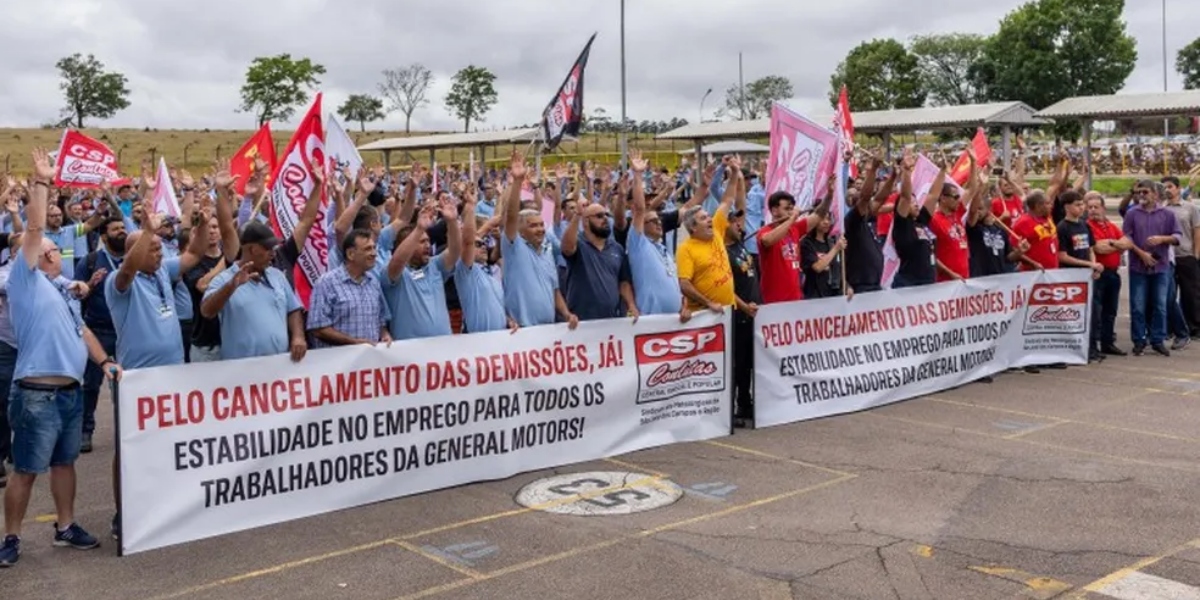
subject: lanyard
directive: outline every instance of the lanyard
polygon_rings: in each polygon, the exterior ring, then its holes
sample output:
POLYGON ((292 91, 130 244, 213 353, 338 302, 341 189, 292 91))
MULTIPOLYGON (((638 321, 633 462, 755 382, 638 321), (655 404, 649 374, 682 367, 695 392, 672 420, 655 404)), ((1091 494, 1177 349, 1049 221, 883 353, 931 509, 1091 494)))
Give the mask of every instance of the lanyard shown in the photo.
POLYGON ((84 329, 84 324, 80 314, 72 307, 71 300, 70 291, 58 283, 52 280, 47 276, 47 280, 52 284, 59 293, 60 297, 64 300, 68 311, 74 321, 77 334, 82 337, 84 329))

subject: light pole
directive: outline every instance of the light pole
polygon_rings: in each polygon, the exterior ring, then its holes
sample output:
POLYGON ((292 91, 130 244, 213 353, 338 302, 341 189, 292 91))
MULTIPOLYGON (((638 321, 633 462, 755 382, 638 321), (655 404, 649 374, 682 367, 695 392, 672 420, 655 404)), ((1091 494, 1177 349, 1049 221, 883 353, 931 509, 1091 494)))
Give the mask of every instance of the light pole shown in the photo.
POLYGON ((621 117, 620 140, 621 160, 620 165, 623 170, 627 164, 628 150, 627 138, 626 87, 626 63, 625 40, 625 0, 621 0, 620 5, 620 61, 621 83, 621 117))
MULTIPOLYGON (((1168 91, 1168 63, 1167 40, 1166 0, 1162 0, 1162 49, 1163 71, 1163 89, 1164 93, 1168 91)), ((1167 155, 1170 126, 1169 128, 1170 116, 1164 117, 1164 137, 1162 151, 1163 156, 1164 176, 1169 174, 1169 161, 1167 155)))
POLYGON ((699 117, 699 123, 704 123, 703 114, 703 110, 704 104, 707 98, 711 94, 713 90, 712 88, 708 88, 702 98, 700 102, 699 117))

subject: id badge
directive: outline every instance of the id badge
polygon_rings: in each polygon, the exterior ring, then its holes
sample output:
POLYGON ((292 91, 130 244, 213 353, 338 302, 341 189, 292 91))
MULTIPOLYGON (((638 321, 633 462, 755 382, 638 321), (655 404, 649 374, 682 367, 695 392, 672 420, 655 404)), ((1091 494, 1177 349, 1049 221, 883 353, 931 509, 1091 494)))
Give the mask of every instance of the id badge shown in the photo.
POLYGON ((422 270, 418 271, 412 271, 412 280, 417 281, 424 279, 426 275, 425 271, 422 270))
POLYGON ((171 317, 173 314, 173 310, 170 306, 166 305, 160 305, 159 310, 160 318, 165 319, 171 317))

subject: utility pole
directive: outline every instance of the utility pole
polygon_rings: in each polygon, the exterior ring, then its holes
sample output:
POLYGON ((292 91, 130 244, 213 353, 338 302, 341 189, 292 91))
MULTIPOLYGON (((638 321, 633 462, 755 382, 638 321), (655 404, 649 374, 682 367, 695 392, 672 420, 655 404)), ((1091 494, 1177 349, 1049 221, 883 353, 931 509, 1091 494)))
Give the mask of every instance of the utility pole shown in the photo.
MULTIPOLYGON (((1162 0, 1162 49, 1163 71, 1163 91, 1168 92, 1168 63, 1167 40, 1167 31, 1166 0, 1162 0)), ((1169 133, 1170 131, 1170 117, 1164 117, 1164 137, 1162 151, 1163 156, 1164 176, 1169 174, 1169 161, 1167 155, 1169 133)))
POLYGON ((744 88, 743 65, 743 56, 742 52, 739 52, 739 95, 740 117, 741 121, 747 119, 746 110, 744 88))
POLYGON ((626 61, 625 38, 625 0, 621 0, 620 5, 620 60, 621 82, 621 117, 620 140, 621 160, 620 165, 622 169, 626 168, 628 157, 626 85, 626 61))

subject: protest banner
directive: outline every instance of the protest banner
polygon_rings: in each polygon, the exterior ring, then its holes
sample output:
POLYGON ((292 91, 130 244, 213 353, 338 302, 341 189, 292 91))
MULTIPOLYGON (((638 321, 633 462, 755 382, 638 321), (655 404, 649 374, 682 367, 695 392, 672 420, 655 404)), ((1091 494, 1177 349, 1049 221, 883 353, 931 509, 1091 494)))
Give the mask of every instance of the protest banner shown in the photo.
POLYGON ((107 145, 77 131, 68 129, 64 133, 55 157, 55 187, 72 186, 82 188, 97 188, 102 182, 115 180, 119 177, 116 155, 107 145))
POLYGON ((835 133, 794 112, 779 104, 772 106, 770 125, 770 151, 768 164, 766 196, 781 190, 791 194, 795 199, 797 208, 805 210, 812 206, 815 198, 824 196, 829 178, 833 172, 836 155, 837 137, 835 133))
POLYGON ((1009 368, 1057 363, 1086 364, 1090 325, 1091 271, 1080 268, 993 276, 856 296, 850 300, 839 297, 760 306, 755 325, 755 425, 761 427, 818 418, 871 408, 958 386, 1009 368))
POLYGON ((287 355, 127 371, 122 381, 119 401, 122 549, 127 554, 413 494, 674 443, 722 437, 730 432, 729 316, 703 313, 682 325, 674 314, 581 323, 575 331, 558 324, 497 332, 396 342, 389 347, 356 346, 311 351, 302 363, 292 363, 287 355))

